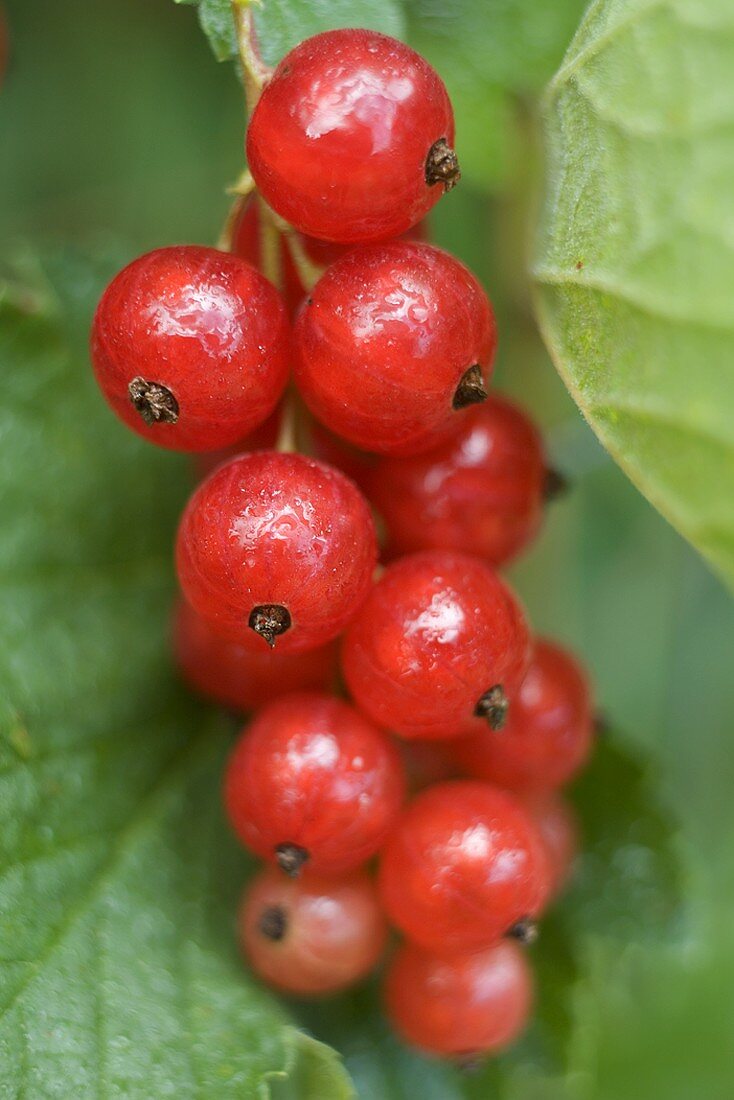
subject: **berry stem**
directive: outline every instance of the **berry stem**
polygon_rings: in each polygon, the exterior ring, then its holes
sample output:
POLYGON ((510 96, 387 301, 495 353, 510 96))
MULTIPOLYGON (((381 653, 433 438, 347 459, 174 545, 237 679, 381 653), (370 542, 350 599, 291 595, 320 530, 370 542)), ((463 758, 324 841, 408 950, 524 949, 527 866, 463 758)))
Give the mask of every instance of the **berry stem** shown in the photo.
POLYGON ((251 115, 263 88, 270 78, 273 71, 263 60, 258 44, 252 9, 253 0, 232 0, 232 8, 237 36, 238 49, 242 70, 246 101, 248 112, 251 115))

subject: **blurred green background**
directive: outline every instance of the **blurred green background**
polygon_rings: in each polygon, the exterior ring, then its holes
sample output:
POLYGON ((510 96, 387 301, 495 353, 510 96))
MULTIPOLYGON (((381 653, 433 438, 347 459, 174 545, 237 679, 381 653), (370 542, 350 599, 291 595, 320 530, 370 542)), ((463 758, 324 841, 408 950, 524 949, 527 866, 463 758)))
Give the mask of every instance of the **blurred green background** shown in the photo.
MULTIPOLYGON (((477 1078, 465 1078, 407 1055, 386 1037, 362 996, 303 1015, 316 1034, 343 1050, 364 1097, 407 1097, 420 1087, 427 1097, 588 1097, 600 1100, 656 1095, 671 1100, 729 1100, 734 1093, 734 925, 731 918, 734 891, 734 610, 728 596, 695 554, 635 491, 601 449, 558 380, 536 333, 524 271, 538 157, 532 108, 522 92, 503 104, 503 124, 511 135, 502 169, 481 190, 477 172, 438 207, 433 226, 436 241, 454 250, 482 277, 497 305, 502 335, 497 384, 518 396, 543 421, 554 460, 573 482, 573 493, 553 507, 540 543, 512 573, 537 627, 574 645, 593 669, 602 708, 612 726, 598 762, 579 794, 590 842, 577 886, 535 951, 543 976, 540 1013, 554 1042, 531 1043, 477 1078)), ((214 242, 227 208, 224 187, 242 168, 243 107, 234 68, 215 63, 192 9, 165 0, 69 0, 64 3, 5 0, 12 39, 11 65, 0 95, 0 255, 3 260, 55 242, 124 256, 172 242, 214 242)), ((462 101, 457 130, 479 143, 469 101, 462 101)), ((108 419, 104 431, 123 432, 108 419)))

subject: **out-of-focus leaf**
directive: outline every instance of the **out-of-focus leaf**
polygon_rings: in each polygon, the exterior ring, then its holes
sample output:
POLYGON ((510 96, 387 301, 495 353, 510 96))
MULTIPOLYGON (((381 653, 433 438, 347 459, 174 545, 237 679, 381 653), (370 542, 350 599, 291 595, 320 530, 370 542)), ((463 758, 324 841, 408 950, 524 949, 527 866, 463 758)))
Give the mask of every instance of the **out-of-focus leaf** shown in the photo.
POLYGON ((604 0, 593 7, 550 86, 546 102, 547 173, 542 229, 535 272, 542 329, 560 374, 602 442, 642 492, 732 582, 734 578, 734 327, 731 303, 734 292, 734 214, 730 198, 734 184, 734 102, 729 75, 734 68, 734 21, 728 0, 604 0))
POLYGON ((236 953, 234 923, 237 897, 248 865, 224 827, 219 794, 222 759, 230 738, 220 721, 208 719, 173 679, 167 654, 166 625, 172 585, 171 540, 187 487, 186 463, 136 440, 109 415, 96 390, 86 356, 86 329, 102 283, 99 270, 77 257, 33 270, 32 286, 5 285, 0 296, 0 352, 4 381, 0 404, 0 494, 4 519, 0 528, 0 1094, 45 1100, 59 1097, 292 1097, 301 1100, 342 1100, 354 1093, 333 1051, 293 1034, 282 1006, 249 980, 236 953))
POLYGON ((457 146, 465 179, 482 190, 497 189, 510 178, 518 151, 515 139, 519 101, 530 101, 546 82, 560 62, 584 8, 585 0, 475 0, 407 0, 410 43, 428 58, 445 81, 451 95, 457 119, 457 146))
MULTIPOLYGON (((266 0, 261 4, 253 3, 259 45, 264 59, 269 64, 275 65, 285 53, 306 38, 323 31, 343 27, 364 27, 402 38, 405 33, 405 21, 399 0, 309 0, 308 4, 300 0, 266 0)), ((174 0, 178 3, 198 4, 200 22, 218 60, 227 60, 236 57, 237 47, 231 0, 174 0)))

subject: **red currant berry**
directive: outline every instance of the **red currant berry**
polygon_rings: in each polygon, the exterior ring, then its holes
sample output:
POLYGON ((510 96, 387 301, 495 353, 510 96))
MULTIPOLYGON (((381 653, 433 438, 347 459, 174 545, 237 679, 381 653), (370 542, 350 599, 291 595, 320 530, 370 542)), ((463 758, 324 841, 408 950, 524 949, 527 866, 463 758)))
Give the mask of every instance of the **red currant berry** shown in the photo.
POLYGON ((385 980, 385 996, 388 1015, 392 1024, 405 1040, 429 1053, 469 1061, 479 1056, 498 1052, 510 1044, 526 1026, 532 1003, 532 978, 530 968, 522 951, 515 943, 501 942, 477 953, 449 957, 430 954, 411 944, 402 946, 391 961, 385 980))
POLYGON ((92 326, 91 351, 96 378, 109 405, 128 426, 152 442, 175 450, 198 451, 215 450, 235 443, 261 424, 274 410, 288 377, 290 342, 287 318, 280 296, 268 281, 239 258, 207 247, 185 246, 160 249, 138 258, 119 273, 104 292, 92 326))
POLYGON ((468 775, 520 792, 544 791, 558 787, 570 780, 588 759, 593 739, 593 711, 591 691, 587 675, 571 654, 553 642, 541 638, 537 643, 527 674, 515 698, 502 731, 496 735, 478 720, 472 718, 466 727, 478 729, 471 737, 457 741, 455 748, 456 759, 468 775))
POLYGON ((198 453, 194 455, 194 463, 196 472, 201 480, 226 461, 249 452, 273 449, 277 444, 283 417, 283 407, 281 403, 262 425, 238 442, 220 450, 198 453))
POLYGON ((578 825, 576 816, 571 806, 556 794, 548 794, 526 802, 529 809, 539 829, 546 848, 551 874, 551 895, 555 897, 562 892, 570 877, 578 849, 578 825))
POLYGON ((491 568, 475 558, 442 550, 408 556, 389 566, 371 592, 346 635, 343 650, 343 674, 358 705, 380 725, 408 737, 438 738, 458 736, 474 713, 484 716, 494 728, 501 728, 510 699, 523 678, 529 654, 529 632, 518 600, 491 568))
POLYGON ((457 411, 485 399, 496 343, 496 328, 490 304, 476 278, 457 260, 431 245, 400 241, 352 251, 326 271, 303 306, 295 327, 295 376, 307 406, 328 428, 364 449, 387 454, 406 455, 430 448, 457 429, 457 411))
POLYGON ((527 809, 512 795, 486 784, 464 780, 441 783, 419 794, 402 814, 383 851, 380 868, 380 893, 387 915, 404 934, 427 949, 439 951, 469 951, 484 948, 511 931, 518 922, 534 918, 541 912, 550 891, 550 868, 541 835, 527 809))
MULTIPOLYGON (((261 218, 257 201, 252 195, 243 204, 235 224, 232 245, 232 251, 260 270, 263 263, 261 218)), ((284 300, 291 315, 298 309, 306 293, 286 240, 282 235, 278 232, 278 259, 284 300)))
POLYGON ((457 778, 461 775, 451 752, 453 741, 423 740, 402 740, 399 745, 408 784, 409 790, 416 793, 439 782, 457 778))
POLYGON ((355 482, 364 493, 369 484, 375 465, 378 460, 376 455, 361 450, 332 433, 317 421, 310 417, 307 431, 308 451, 318 459, 335 467, 355 482))
POLYGON ((451 147, 454 136, 453 112, 443 82, 423 58, 399 41, 371 31, 346 29, 326 32, 302 42, 281 61, 262 94, 251 118, 246 141, 247 161, 259 189, 271 207, 301 232, 332 241, 359 242, 397 236, 418 222, 459 177, 458 161, 451 147))
POLYGON ((333 993, 348 987, 360 980, 376 965, 384 949, 387 930, 372 881, 361 871, 346 877, 323 879, 309 873, 296 880, 286 878, 272 869, 266 869, 253 881, 244 897, 239 918, 240 937, 243 949, 255 972, 271 985, 295 995, 313 995, 333 993))
POLYGON ((367 505, 356 487, 337 470, 300 455, 263 452, 237 457, 214 471, 196 490, 183 513, 177 540, 177 565, 182 591, 195 610, 224 634, 251 648, 277 644, 280 652, 301 651, 320 646, 336 637, 360 607, 369 589, 376 558, 374 526, 367 505))
POLYGON ((495 395, 460 418, 459 431, 438 448, 412 458, 381 458, 367 485, 368 494, 388 527, 391 551, 400 554, 432 548, 454 550, 474 554, 498 566, 514 558, 536 534, 542 518, 546 466, 541 437, 531 420, 513 403, 495 395))
MULTIPOLYGON (((356 246, 352 244, 346 244, 323 240, 303 234, 297 234, 308 258, 318 267, 325 268, 331 265, 356 246)), ((400 235, 400 239, 425 242, 429 240, 428 221, 421 221, 400 235)))
POLYGON ((388 737, 343 701, 322 694, 300 693, 282 697, 261 710, 239 741, 229 762, 225 782, 225 801, 230 821, 242 842, 261 857, 276 860, 285 871, 296 874, 304 862, 317 873, 342 873, 358 866, 377 852, 399 813, 404 795, 404 775, 398 751, 388 737))
POLYGON ((230 639, 219 637, 209 622, 196 613, 185 601, 179 601, 174 620, 174 645, 177 662, 185 678, 194 689, 218 703, 236 710, 246 711, 271 701, 286 692, 308 689, 327 689, 335 679, 337 651, 336 642, 302 653, 283 653, 263 647, 262 651, 255 652, 230 639))

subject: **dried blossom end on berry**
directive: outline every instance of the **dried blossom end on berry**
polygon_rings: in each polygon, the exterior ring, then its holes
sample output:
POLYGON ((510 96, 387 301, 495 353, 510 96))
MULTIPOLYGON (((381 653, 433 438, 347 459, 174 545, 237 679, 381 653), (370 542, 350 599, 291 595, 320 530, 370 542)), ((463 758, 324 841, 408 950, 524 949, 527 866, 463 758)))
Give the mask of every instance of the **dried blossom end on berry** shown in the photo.
POLYGON ((279 867, 290 877, 297 877, 303 867, 309 859, 309 852, 304 848, 289 842, 276 845, 275 852, 275 856, 279 867))
POLYGON ((179 417, 179 405, 174 395, 167 387, 147 380, 141 376, 137 376, 129 382, 128 389, 131 402, 147 427, 157 423, 175 424, 179 417))
POLYGON ((461 172, 457 155, 444 136, 433 144, 426 158, 425 171, 426 183, 430 186, 441 183, 445 194, 453 189, 461 178, 461 172))

